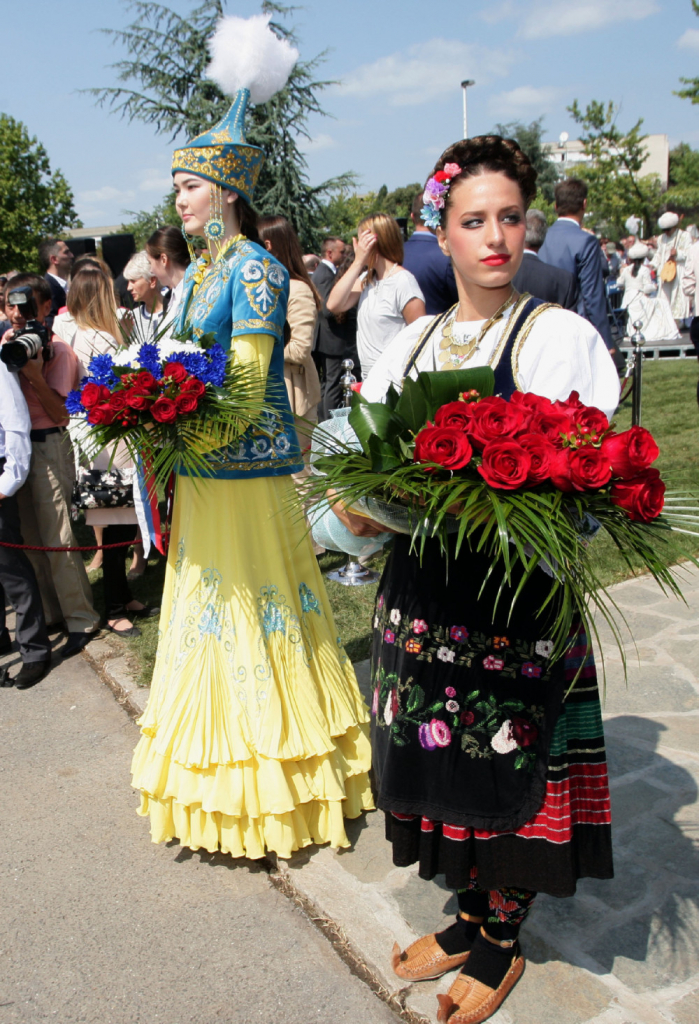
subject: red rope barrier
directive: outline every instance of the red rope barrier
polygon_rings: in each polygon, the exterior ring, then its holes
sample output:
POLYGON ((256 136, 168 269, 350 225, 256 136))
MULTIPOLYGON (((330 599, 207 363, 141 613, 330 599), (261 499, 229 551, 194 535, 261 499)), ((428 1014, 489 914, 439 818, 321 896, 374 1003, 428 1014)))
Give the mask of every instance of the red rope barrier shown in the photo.
POLYGON ((23 550, 56 552, 74 552, 91 551, 109 549, 139 545, 143 544, 143 540, 132 540, 108 544, 87 546, 63 547, 35 546, 23 544, 16 544, 0 541, 0 547, 4 547, 23 550))

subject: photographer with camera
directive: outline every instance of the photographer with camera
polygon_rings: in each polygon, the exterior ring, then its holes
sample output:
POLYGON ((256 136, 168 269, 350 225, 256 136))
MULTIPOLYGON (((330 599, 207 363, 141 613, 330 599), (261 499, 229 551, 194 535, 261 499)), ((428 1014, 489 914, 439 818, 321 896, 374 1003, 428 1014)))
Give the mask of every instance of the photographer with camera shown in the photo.
MULTIPOLYGON (((26 544, 50 547, 77 546, 71 525, 70 510, 75 474, 74 458, 67 430, 69 419, 65 406, 65 396, 77 385, 78 361, 70 346, 56 338, 52 343, 43 324, 51 308, 51 292, 45 280, 37 275, 19 274, 6 287, 6 307, 11 329, 2 338, 0 357, 9 371, 17 374, 30 413, 32 454, 31 467, 26 482, 17 495, 22 531, 26 544)), ((98 628, 99 618, 93 606, 87 574, 79 552, 54 552, 36 551, 29 554, 41 591, 47 623, 52 626, 64 619, 69 638, 61 652, 64 657, 72 656, 84 648, 98 628)))
MULTIPOLYGON (((0 656, 9 652, 13 644, 5 623, 5 595, 15 611, 15 633, 23 666, 13 678, 9 677, 5 668, 0 669, 0 686, 15 686, 21 690, 27 689, 42 679, 50 669, 51 649, 47 633, 39 588, 33 569, 24 551, 0 545, 0 656)), ((11 544, 23 544, 16 493, 25 481, 30 468, 31 450, 29 413, 16 374, 10 373, 0 361, 0 541, 11 544)))

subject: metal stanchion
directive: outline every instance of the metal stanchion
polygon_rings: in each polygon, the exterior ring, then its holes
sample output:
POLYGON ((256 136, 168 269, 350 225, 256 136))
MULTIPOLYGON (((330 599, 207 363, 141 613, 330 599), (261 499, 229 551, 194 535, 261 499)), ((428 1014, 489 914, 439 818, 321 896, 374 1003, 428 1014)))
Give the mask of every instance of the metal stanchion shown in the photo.
POLYGON ((643 350, 646 340, 642 332, 643 323, 640 319, 633 323, 634 333, 630 339, 633 349, 633 369, 634 379, 632 399, 632 425, 641 425, 642 392, 643 350))
MULTIPOLYGON (((366 568, 359 562, 353 561, 351 556, 348 556, 348 562, 342 568, 326 573, 327 578, 346 586, 360 586, 377 582, 380 577, 380 573, 366 568)), ((356 382, 356 378, 352 372, 354 365, 353 360, 347 359, 341 364, 344 371, 341 381, 343 392, 343 401, 346 408, 350 407, 353 392, 352 388, 356 382)))

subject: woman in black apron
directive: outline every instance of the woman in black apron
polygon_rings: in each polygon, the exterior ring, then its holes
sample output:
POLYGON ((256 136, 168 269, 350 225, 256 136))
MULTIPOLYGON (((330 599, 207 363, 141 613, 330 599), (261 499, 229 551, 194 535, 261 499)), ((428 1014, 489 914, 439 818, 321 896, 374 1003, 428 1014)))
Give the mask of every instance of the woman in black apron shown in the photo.
MULTIPOLYGON (((458 966, 462 968, 448 995, 440 995, 440 1019, 455 1024, 476 1024, 494 1013, 525 969, 517 935, 539 890, 555 896, 572 896, 578 877, 612 878, 609 796, 600 707, 594 664, 584 635, 576 633, 564 658, 552 662, 551 621, 540 613, 552 581, 541 569, 527 582, 508 621, 512 592, 505 589, 493 614, 502 573, 497 569, 481 593, 490 564, 486 556, 463 548, 457 559, 453 546, 445 560, 436 541, 427 541, 422 557, 410 550, 410 538, 400 535, 394 541, 377 595, 372 656, 374 772, 379 806, 386 814, 386 832, 397 866, 419 863, 419 875, 427 880, 442 872, 458 897, 459 914, 450 929, 423 937, 402 952, 395 946, 392 966, 402 980, 433 979, 458 966)), ((535 172, 515 142, 489 135, 459 142, 443 153, 427 186, 425 219, 435 227, 441 248, 453 261, 460 302, 440 318, 422 318, 402 332, 383 355, 361 389, 368 401, 380 401, 390 386, 419 371, 490 365, 495 372, 495 393, 509 399, 517 389, 564 401, 576 389, 584 403, 599 406, 611 415, 618 401, 618 377, 602 339, 587 320, 513 290, 511 283, 522 259, 526 209, 535 193, 535 172)), ((350 528, 366 534, 367 521, 346 513, 340 515, 350 528)))

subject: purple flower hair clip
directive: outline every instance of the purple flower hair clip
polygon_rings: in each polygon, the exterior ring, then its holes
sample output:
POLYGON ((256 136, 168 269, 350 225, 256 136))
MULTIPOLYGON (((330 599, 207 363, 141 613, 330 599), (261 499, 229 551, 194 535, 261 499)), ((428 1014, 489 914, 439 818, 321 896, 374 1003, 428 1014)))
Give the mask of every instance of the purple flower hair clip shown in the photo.
POLYGON ((428 180, 423 195, 424 205, 421 212, 421 218, 428 227, 435 228, 439 227, 441 222, 441 211, 445 206, 446 197, 452 182, 461 173, 462 169, 457 163, 447 163, 442 171, 437 171, 435 175, 428 180))

